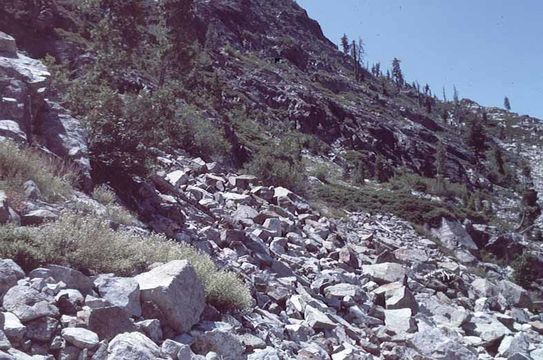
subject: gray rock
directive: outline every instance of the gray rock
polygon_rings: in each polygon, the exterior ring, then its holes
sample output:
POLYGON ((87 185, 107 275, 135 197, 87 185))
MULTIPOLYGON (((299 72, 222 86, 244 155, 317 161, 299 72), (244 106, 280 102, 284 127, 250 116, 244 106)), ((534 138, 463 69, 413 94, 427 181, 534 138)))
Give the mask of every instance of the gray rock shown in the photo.
POLYGON ((94 281, 95 284, 101 297, 107 301, 112 305, 120 307, 126 310, 130 315, 138 317, 141 315, 140 290, 138 282, 132 278, 108 277, 100 277, 94 281))
POLYGON ((25 337, 34 341, 45 342, 49 342, 57 331, 59 327, 59 321, 54 318, 50 317, 41 317, 41 318, 30 321, 25 324, 27 328, 26 332, 25 337))
POLYGON ((157 305, 166 317, 164 321, 170 325, 173 329, 179 332, 185 332, 198 322, 205 306, 204 289, 193 268, 187 260, 177 260, 157 267, 148 272, 139 275, 135 277, 140 286, 141 296, 141 300, 151 302, 157 305))
POLYGON ((131 332, 135 331, 136 327, 130 319, 128 314, 124 309, 114 306, 109 307, 92 309, 88 319, 88 328, 99 335, 100 339, 110 340, 120 333, 131 332))
POLYGON ((2 351, 7 350, 11 348, 11 343, 8 338, 5 334, 4 331, 0 330, 0 351, 2 351))
POLYGON ((507 280, 503 280, 498 283, 498 288, 500 293, 504 296, 507 301, 512 307, 529 308, 532 302, 527 291, 521 287, 507 280))
POLYGON ((490 282, 489 280, 482 278, 478 278, 471 283, 471 287, 478 296, 487 297, 493 296, 495 292, 495 285, 490 282))
POLYGON ((237 337, 230 332, 217 329, 214 329, 196 337, 191 347, 196 354, 206 354, 210 352, 214 352, 218 354, 222 360, 241 360, 246 359, 246 355, 244 355, 245 348, 237 337))
POLYGON ((452 335, 448 335, 443 330, 436 328, 432 328, 416 333, 409 341, 411 345, 423 355, 427 356, 432 359, 441 360, 477 360, 478 358, 477 353, 464 346, 452 335))
POLYGON ((346 297, 350 297, 354 299, 361 299, 363 292, 358 286, 346 283, 341 283, 335 285, 329 286, 325 288, 324 293, 325 297, 330 298, 342 299, 346 297))
POLYGON ((161 327, 160 321, 156 319, 152 319, 148 320, 141 321, 136 323, 136 325, 140 330, 144 332, 144 334, 156 343, 162 342, 163 337, 163 333, 161 327))
POLYGON ((530 339, 523 333, 518 333, 513 336, 505 336, 502 340, 498 349, 498 354, 509 358, 515 355, 515 354, 528 355, 530 347, 530 339))
POLYGON ((469 321, 463 325, 463 329, 465 330, 467 335, 480 337, 485 344, 492 345, 502 339, 506 335, 508 335, 512 332, 506 326, 489 314, 481 312, 475 312, 469 321))
POLYGON ((17 284, 17 281, 25 277, 24 271, 13 261, 9 259, 0 259, 0 305, 5 294, 9 289, 17 284))
POLYGON ((162 343, 161 350, 163 354, 169 356, 173 359, 191 360, 191 352, 190 346, 174 341, 169 338, 162 343), (180 353, 182 353, 181 355, 180 357, 180 353))
POLYGON ((81 349, 93 349, 99 344, 99 339, 97 334, 89 330, 82 328, 64 328, 61 333, 62 337, 69 343, 81 349))
POLYGON ((58 219, 58 214, 47 209, 36 209, 21 215, 21 224, 24 226, 31 226, 40 225, 44 223, 54 221, 58 219))
POLYGON ((111 341, 108 346, 108 355, 107 360, 149 360, 168 359, 162 355, 159 347, 153 341, 142 334, 137 332, 131 332, 129 333, 123 333, 118 335, 113 339, 111 341))
POLYGON ((402 265, 395 263, 379 263, 381 264, 367 265, 363 265, 362 268, 363 273, 367 275, 374 281, 380 284, 402 281, 406 275, 406 271, 402 265))
POLYGON ((45 269, 36 269, 29 274, 29 277, 44 278, 51 277, 58 282, 62 281, 70 289, 77 289, 84 295, 91 293, 93 286, 92 280, 87 276, 80 272, 80 271, 63 266, 57 265, 50 265, 45 269))
POLYGON ((0 329, 3 330, 6 335, 10 340, 12 342, 16 344, 20 344, 23 340, 26 333, 26 328, 14 314, 9 312, 0 313, 0 329))
POLYGON ((0 351, 0 360, 15 360, 15 358, 9 354, 4 352, 5 351, 0 351))
POLYGON ((13 37, 5 33, 0 31, 0 56, 17 57, 17 48, 15 40, 13 37))
POLYGON ((176 187, 187 184, 189 178, 186 171, 180 170, 176 170, 166 175, 166 180, 171 184, 176 187))
POLYGON ((23 184, 23 188, 24 192, 26 198, 30 200, 37 200, 41 198, 41 192, 37 185, 34 181, 30 180, 28 180, 23 184))
POLYGON ((321 311, 314 307, 307 305, 305 308, 304 317, 307 324, 312 328, 316 330, 325 329, 333 329, 338 325, 334 321, 321 311))
POLYGON ((251 354, 248 355, 247 359, 250 360, 281 360, 281 358, 277 350, 273 348, 269 347, 266 348, 261 350, 257 350, 251 354))
POLYGON ((11 288, 5 295, 3 305, 5 309, 18 317, 23 323, 46 316, 56 317, 60 314, 58 308, 50 303, 53 299, 48 299, 45 295, 29 287, 17 285, 11 288))
POLYGON ((408 308, 403 309, 385 310, 385 324, 386 328, 393 331, 399 335, 404 335, 407 333, 413 333, 417 331, 417 327, 412 311, 408 308))
POLYGON ((418 310, 418 305, 415 298, 409 289, 404 286, 399 287, 391 289, 385 292, 385 303, 387 309, 396 309, 407 308, 411 309, 412 313, 416 314, 418 310))
POLYGON ((462 225, 462 224, 457 221, 453 221, 443 218, 439 229, 432 229, 432 233, 436 236, 445 247, 451 250, 456 250, 460 248, 466 249, 469 251, 474 251, 478 250, 477 246, 471 237, 462 225))
POLYGON ((0 120, 0 142, 7 138, 11 140, 20 145, 25 145, 28 141, 26 133, 23 131, 18 123, 12 120, 0 120))

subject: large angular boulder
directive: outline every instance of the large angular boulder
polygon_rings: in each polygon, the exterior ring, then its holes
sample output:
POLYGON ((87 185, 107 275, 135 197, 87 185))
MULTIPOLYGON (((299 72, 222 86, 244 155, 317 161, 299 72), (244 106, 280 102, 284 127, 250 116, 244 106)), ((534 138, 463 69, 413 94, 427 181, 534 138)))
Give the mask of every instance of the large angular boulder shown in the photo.
POLYGON ((486 346, 493 346, 498 343, 506 335, 508 335, 512 332, 505 325, 489 314, 481 312, 475 312, 469 321, 462 326, 467 336, 476 336, 480 338, 486 346))
POLYGON ((507 336, 502 340, 498 349, 498 354, 509 359, 514 358, 519 355, 523 355, 527 356, 529 352, 530 346, 530 338, 526 334, 522 333, 518 333, 513 336, 507 336))
POLYGON ((122 308, 115 306, 107 307, 92 309, 88 318, 88 328, 99 335, 100 339, 110 340, 118 334, 126 332, 131 332, 136 331, 136 327, 129 317, 128 313, 122 308))
POLYGON ((27 329, 13 313, 7 312, 3 312, 5 313, 0 313, 0 329, 2 329, 11 342, 16 344, 20 344, 24 339, 25 334, 27 329))
POLYGON ((160 348, 153 341, 142 334, 137 332, 132 332, 130 333, 125 333, 117 335, 114 339, 112 339, 108 346, 108 355, 107 360, 117 360, 121 359, 126 360, 150 360, 167 359, 167 357, 162 356, 160 348))
POLYGON ((4 297, 3 305, 6 310, 14 314, 24 323, 36 319, 47 316, 55 317, 59 315, 59 309, 50 303, 55 299, 49 299, 43 294, 32 288, 25 286, 17 285, 8 290, 4 297))
POLYGON ((17 48, 15 40, 13 37, 5 33, 0 31, 0 56, 17 57, 17 48))
POLYGON ((399 335, 404 335, 407 333, 413 333, 417 331, 417 326, 412 311, 408 307, 403 309, 385 310, 385 324, 386 328, 394 332, 399 335))
POLYGON ((95 280, 95 284, 101 297, 106 300, 112 305, 125 309, 130 315, 138 317, 141 315, 140 290, 138 282, 132 278, 108 277, 102 276, 95 280))
POLYGON ((395 263, 379 263, 381 264, 365 265, 362 266, 362 270, 363 274, 367 275, 374 281, 380 284, 392 283, 393 282, 403 281, 406 275, 406 271, 402 265, 395 263))
POLYGON ((385 292, 385 303, 387 309, 395 309, 408 308, 412 310, 413 314, 416 314, 418 310, 418 305, 416 300, 414 296, 410 290, 404 286, 400 286, 402 287, 393 288, 385 292))
POLYGON ((63 329, 61 333, 62 337, 69 343, 75 346, 80 349, 94 349, 99 343, 99 339, 97 334, 89 330, 83 328, 69 327, 63 329))
POLYGON ((198 322, 205 306, 205 299, 203 286, 192 266, 187 260, 177 260, 157 267, 148 272, 136 276, 135 278, 139 284, 140 288, 142 301, 147 301, 156 304, 165 317, 164 321, 168 324, 175 330, 179 332, 185 332, 191 329, 192 326, 198 322))
POLYGON ((205 333, 196 337, 191 347, 196 354, 207 354, 210 352, 214 352, 218 355, 220 359, 229 360, 241 360, 246 359, 246 355, 244 355, 245 348, 239 339, 230 332, 217 329, 205 333))
POLYGON ((8 259, 0 259, 0 304, 5 293, 12 287, 16 285, 18 280, 24 278, 25 274, 23 270, 12 260, 8 259))
POLYGON ((529 295, 527 291, 518 285, 511 282, 507 280, 503 280, 497 283, 499 292, 506 299, 510 306, 515 307, 524 308, 528 308, 531 306, 532 302, 529 295))
POLYGON ((92 280, 87 276, 80 272, 80 271, 63 266, 57 265, 50 265, 46 268, 39 268, 34 270, 29 273, 29 278, 45 278, 51 277, 58 282, 64 282, 68 288, 79 290, 84 296, 92 292, 93 286, 92 280))
POLYGON ((64 159, 71 160, 73 164, 77 167, 82 183, 86 189, 90 189, 92 183, 90 173, 91 167, 88 155, 87 132, 78 119, 73 118, 67 111, 56 103, 46 100, 40 118, 40 120, 35 129, 36 133, 42 137, 48 149, 57 155, 64 159))
POLYGON ((409 341, 411 346, 424 355, 431 359, 442 360, 458 360, 462 359, 469 360, 477 360, 478 358, 477 353, 461 344, 453 334, 446 334, 444 330, 436 328, 432 328, 416 333, 409 341))
POLYGON ((338 325, 331 318, 317 308, 307 305, 304 312, 304 317, 306 322, 309 326, 315 330, 333 329, 338 325))
POLYGON ((451 250, 456 250, 460 248, 465 249, 469 251, 477 251, 478 247, 461 223, 457 221, 453 221, 443 218, 440 228, 432 230, 432 232, 440 241, 445 247, 451 250))

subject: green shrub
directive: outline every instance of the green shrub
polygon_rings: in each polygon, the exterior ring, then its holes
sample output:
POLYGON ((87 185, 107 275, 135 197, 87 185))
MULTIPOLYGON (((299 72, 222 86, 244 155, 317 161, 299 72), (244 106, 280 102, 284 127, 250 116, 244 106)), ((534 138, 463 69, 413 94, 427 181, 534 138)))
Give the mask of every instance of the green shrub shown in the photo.
POLYGON ((244 308, 250 305, 251 297, 243 283, 235 274, 218 269, 210 257, 187 245, 173 242, 160 235, 142 236, 126 232, 111 230, 107 221, 88 216, 82 216, 74 214, 67 214, 57 221, 35 228, 0 227, 0 257, 10 258, 14 259, 27 270, 46 264, 57 264, 70 266, 88 273, 113 273, 124 276, 130 276, 143 271, 151 264, 157 262, 166 262, 177 259, 186 259, 191 262, 205 287, 207 300, 215 306, 244 308))
POLYGON ((513 274, 513 280, 518 284, 522 286, 527 288, 531 286, 531 284, 540 278, 540 275, 537 270, 537 266, 533 266, 538 262, 535 256, 527 253, 524 253, 516 259, 510 264, 514 271, 513 274))
POLYGON ((442 218, 453 219, 463 219, 467 217, 475 220, 479 222, 486 222, 485 218, 478 214, 451 207, 446 204, 419 198, 411 195, 407 192, 403 192, 383 190, 375 190, 367 188, 351 188, 339 185, 323 185, 314 189, 312 194, 313 200, 321 201, 333 207, 345 209, 351 211, 358 211, 363 210, 375 213, 390 213, 413 223, 421 225, 428 224, 434 227, 439 226, 442 218))
POLYGON ((323 182, 327 182, 327 180, 329 173, 330 170, 325 166, 323 165, 319 165, 312 171, 312 175, 318 179, 323 182))
POLYGON ((102 204, 107 206, 115 203, 117 198, 116 194, 107 186, 102 184, 103 185, 96 186, 92 193, 92 198, 102 204))
POLYGON ((300 144, 294 139, 286 137, 277 145, 273 144, 261 147, 257 154, 254 157, 246 166, 246 171, 258 177, 265 183, 276 186, 282 186, 302 194, 305 190, 305 185, 306 175, 305 168, 302 162, 300 144))
POLYGON ((30 148, 19 148, 11 141, 0 142, 0 186, 8 191, 21 194, 24 183, 29 180, 34 181, 40 190, 43 196, 45 201, 59 201, 69 197, 73 189, 72 185, 75 181, 77 176, 66 164, 49 156, 44 155, 30 148))

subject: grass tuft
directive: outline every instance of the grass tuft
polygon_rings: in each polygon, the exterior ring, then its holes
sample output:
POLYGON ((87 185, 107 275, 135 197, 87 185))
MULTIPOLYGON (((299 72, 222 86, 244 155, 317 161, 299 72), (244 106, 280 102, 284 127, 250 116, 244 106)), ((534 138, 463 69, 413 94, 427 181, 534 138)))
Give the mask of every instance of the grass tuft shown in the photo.
POLYGON ((76 177, 75 172, 62 162, 51 157, 42 154, 37 151, 30 148, 19 148, 10 140, 0 142, 0 186, 9 193, 16 194, 22 194, 23 190, 23 185, 26 181, 30 180, 34 181, 40 190, 45 200, 50 202, 61 201, 67 198, 71 195, 76 177))
POLYGON ((12 258, 27 270, 47 264, 57 264, 69 266, 88 273, 113 273, 123 276, 132 276, 137 273, 145 271, 150 264, 180 259, 185 259, 191 262, 204 286, 208 302, 221 308, 247 308, 251 303, 250 293, 241 280, 233 273, 219 269, 209 256, 188 245, 173 242, 160 235, 143 236, 121 231, 115 231, 110 228, 107 220, 88 216, 81 216, 73 214, 66 214, 57 221, 37 228, 18 228, 10 226, 0 227, 0 257, 12 258))

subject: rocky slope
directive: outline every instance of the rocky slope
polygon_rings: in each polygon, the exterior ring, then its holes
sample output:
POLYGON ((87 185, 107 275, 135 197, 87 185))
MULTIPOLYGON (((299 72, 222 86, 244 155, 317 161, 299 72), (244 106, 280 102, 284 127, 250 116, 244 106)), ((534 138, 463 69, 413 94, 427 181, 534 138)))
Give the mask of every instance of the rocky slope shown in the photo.
MULTIPOLYGON (((247 310, 232 310, 206 304, 201 283, 190 264, 182 260, 153 265, 146 271, 127 278, 52 264, 29 270, 24 258, 0 259, 0 359, 327 359, 543 359, 543 305, 537 289, 526 290, 512 281, 513 270, 504 263, 489 261, 492 257, 503 260, 530 252, 537 255, 527 267, 542 275, 541 244, 489 224, 472 224, 444 218, 424 236, 409 223, 388 213, 348 212, 341 218, 327 217, 308 200, 283 187, 263 184, 257 177, 235 173, 231 166, 188 156, 184 151, 158 151, 154 172, 146 178, 129 176, 118 169, 107 169, 120 199, 140 218, 125 225, 112 217, 108 222, 113 229, 136 233, 157 232, 210 254, 221 268, 237 273, 251 292, 252 304, 247 310)), ((351 60, 339 52, 301 8, 291 1, 196 1, 195 36, 210 52, 212 68, 226 85, 221 105, 227 110, 240 104, 275 136, 277 127, 293 128, 316 135, 331 145, 330 154, 316 158, 338 166, 347 150, 358 150, 370 165, 383 158, 390 168, 402 165, 418 173, 432 172, 437 143, 447 144, 447 176, 472 188, 493 188, 500 198, 501 218, 516 223, 517 190, 492 183, 481 169, 473 166, 474 152, 458 138, 466 125, 440 120, 438 111, 425 111, 414 88, 404 88, 395 95, 382 93, 381 80, 364 73, 366 81, 353 81, 351 60)), ((82 174, 82 190, 91 186, 87 138, 78 120, 51 99, 47 67, 17 50, 14 39, 0 32, 0 141, 11 140, 74 164, 82 174)), ((537 120, 463 101, 462 107, 475 116, 487 111, 491 140, 513 159, 510 164, 523 180, 518 161, 525 158, 531 165, 533 186, 539 191, 543 182, 540 147, 542 127, 537 120), (507 129, 505 138, 500 137, 499 128, 507 129)), ((51 222, 66 213, 89 208, 96 214, 105 210, 81 191, 56 203, 45 201, 35 183, 26 182, 24 191, 17 203, 0 189, 0 224, 27 226, 51 222)), ((22 46, 36 55, 79 56, 53 30, 53 25, 73 31, 73 23, 66 20, 70 1, 46 2, 29 28, 21 27, 21 19, 0 17, 2 25, 21 37, 22 46), (43 45, 32 36, 42 36, 43 45)), ((213 118, 221 116, 216 109, 207 109, 213 118)))

